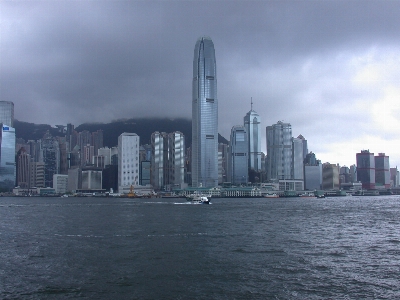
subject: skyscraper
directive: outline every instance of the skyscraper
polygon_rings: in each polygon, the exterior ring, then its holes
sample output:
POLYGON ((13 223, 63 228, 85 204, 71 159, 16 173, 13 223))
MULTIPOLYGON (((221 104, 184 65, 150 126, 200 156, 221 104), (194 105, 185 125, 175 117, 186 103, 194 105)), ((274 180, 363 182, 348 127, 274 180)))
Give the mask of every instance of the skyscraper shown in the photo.
POLYGON ((278 123, 271 126, 266 127, 267 151, 267 180, 280 179, 293 179, 292 152, 292 130, 290 124, 279 121, 278 123))
POLYGON ((357 178, 362 184, 362 188, 365 189, 375 189, 375 164, 374 153, 370 153, 369 150, 361 150, 361 152, 356 154, 357 170, 357 178))
POLYGON ((135 186, 139 185, 139 147, 140 139, 138 135, 134 133, 122 133, 118 139, 118 182, 119 192, 121 193, 125 188, 129 191, 130 186, 135 186))
POLYGON ((16 177, 15 154, 15 143, 16 141, 14 125, 14 103, 9 101, 0 101, 0 124, 1 128, 0 137, 0 189, 10 191, 15 185, 16 177))
POLYGON ((0 101, 0 123, 1 123, 10 127, 14 127, 14 103, 10 101, 0 101))
POLYGON ((261 171, 261 137, 260 118, 258 114, 252 109, 252 101, 251 103, 251 109, 244 118, 244 125, 246 129, 248 137, 248 152, 249 156, 248 158, 249 162, 248 163, 249 169, 252 169, 256 171, 261 171))
POLYGON ((192 119, 192 187, 213 187, 218 185, 218 111, 217 86, 215 49, 211 38, 203 36, 199 38, 196 43, 194 51, 193 70, 192 119))
POLYGON ((246 130, 244 126, 237 125, 232 127, 231 131, 230 142, 230 158, 231 182, 236 185, 242 184, 246 184, 248 181, 248 147, 247 134, 246 130))

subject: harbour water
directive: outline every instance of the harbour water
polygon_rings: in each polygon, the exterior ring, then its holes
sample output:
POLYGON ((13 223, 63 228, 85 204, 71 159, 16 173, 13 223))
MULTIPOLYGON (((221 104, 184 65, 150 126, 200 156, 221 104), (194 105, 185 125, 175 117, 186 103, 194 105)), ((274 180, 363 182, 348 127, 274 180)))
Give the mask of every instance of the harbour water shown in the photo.
POLYGON ((235 199, 212 199, 212 205, 193 205, 182 199, 140 199, 76 198, 0 198, 0 299, 267 299, 400 299, 400 196, 381 196, 377 197, 345 197, 318 199, 307 198, 235 199))

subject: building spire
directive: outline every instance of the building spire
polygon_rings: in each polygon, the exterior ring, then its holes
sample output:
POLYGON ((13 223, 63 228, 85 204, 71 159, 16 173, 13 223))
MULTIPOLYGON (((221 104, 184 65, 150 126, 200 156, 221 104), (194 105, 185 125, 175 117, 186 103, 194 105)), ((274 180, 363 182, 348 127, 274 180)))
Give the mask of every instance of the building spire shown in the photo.
POLYGON ((253 105, 252 96, 251 99, 251 110, 253 110, 253 105))

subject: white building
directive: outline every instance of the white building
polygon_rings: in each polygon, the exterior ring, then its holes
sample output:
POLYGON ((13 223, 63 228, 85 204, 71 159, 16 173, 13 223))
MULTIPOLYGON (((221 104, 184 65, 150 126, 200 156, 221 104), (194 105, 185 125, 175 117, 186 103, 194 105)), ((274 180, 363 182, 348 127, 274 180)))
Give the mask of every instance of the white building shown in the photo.
POLYGON ((53 188, 55 189, 55 193, 60 194, 64 194, 67 192, 68 188, 68 175, 58 174, 54 174, 53 177, 53 188))
POLYGON ((134 133, 122 133, 118 139, 118 184, 120 191, 125 187, 135 186, 139 185, 139 149, 140 139, 138 135, 134 133))

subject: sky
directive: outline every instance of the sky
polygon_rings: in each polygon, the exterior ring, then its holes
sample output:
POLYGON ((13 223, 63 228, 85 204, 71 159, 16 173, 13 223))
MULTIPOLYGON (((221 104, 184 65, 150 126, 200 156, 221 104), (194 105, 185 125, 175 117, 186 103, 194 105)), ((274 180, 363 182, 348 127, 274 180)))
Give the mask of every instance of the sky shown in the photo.
POLYGON ((356 163, 356 154, 364 149, 377 154, 382 152, 389 156, 391 168, 400 165, 400 1, 339 1, 170 1, 122 1, 116 0, 48 1, 14 1, 1 0, 0 5, 0 101, 14 101, 16 120, 41 124, 80 124, 88 122, 108 123, 114 120, 146 117, 191 118, 191 101, 194 46, 200 36, 211 36, 215 47, 217 68, 219 132, 228 139, 233 125, 243 125, 243 118, 252 107, 260 115, 262 130, 262 150, 266 152, 265 127, 281 121, 292 124, 292 136, 303 135, 308 142, 308 147, 321 161, 349 166, 356 163))

